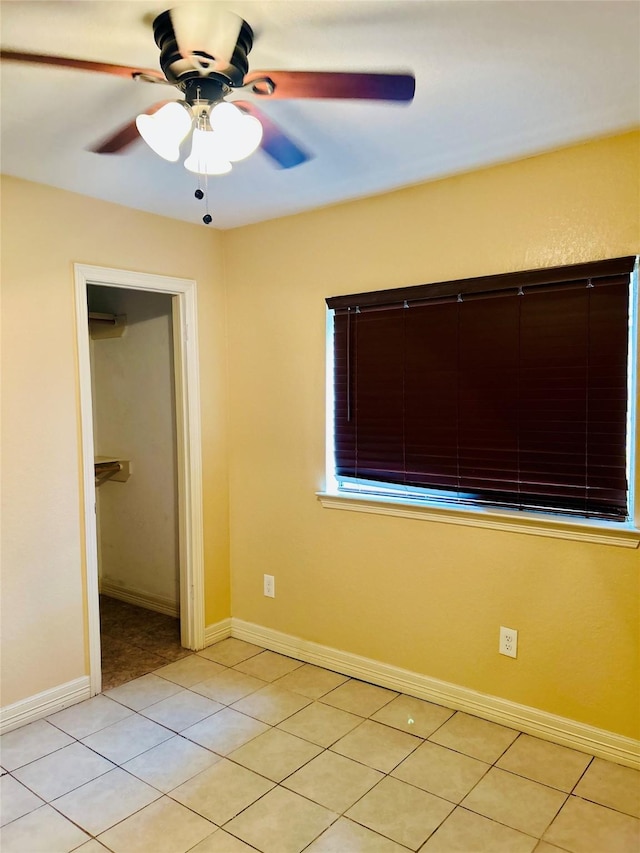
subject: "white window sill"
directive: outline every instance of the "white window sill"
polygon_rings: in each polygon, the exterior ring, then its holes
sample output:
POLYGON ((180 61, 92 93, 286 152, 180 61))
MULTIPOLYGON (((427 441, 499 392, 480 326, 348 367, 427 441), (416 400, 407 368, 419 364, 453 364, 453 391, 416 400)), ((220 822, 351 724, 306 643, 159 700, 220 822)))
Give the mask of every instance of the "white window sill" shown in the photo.
POLYGON ((390 498, 318 492, 317 496, 323 507, 327 508, 394 516, 442 523, 463 525, 519 533, 565 539, 637 549, 640 543, 640 529, 628 523, 617 523, 604 521, 550 518, 529 513, 489 510, 482 508, 459 509, 450 507, 427 506, 417 501, 398 501, 390 498))

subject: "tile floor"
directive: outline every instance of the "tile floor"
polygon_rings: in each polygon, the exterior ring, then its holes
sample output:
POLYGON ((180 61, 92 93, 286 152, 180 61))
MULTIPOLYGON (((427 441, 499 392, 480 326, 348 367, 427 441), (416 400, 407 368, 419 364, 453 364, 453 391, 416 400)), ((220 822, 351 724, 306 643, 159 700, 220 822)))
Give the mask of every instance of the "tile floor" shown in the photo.
POLYGON ((152 671, 165 664, 177 660, 191 653, 180 645, 180 627, 178 619, 135 606, 101 595, 100 604, 103 691, 152 671))
POLYGON ((401 853, 409 850, 430 853, 559 853, 636 853, 640 848, 640 773, 468 715, 333 673, 232 638, 194 654, 187 654, 86 701, 4 735, 0 740, 2 853, 53 853, 76 850, 85 853, 256 853, 401 853))

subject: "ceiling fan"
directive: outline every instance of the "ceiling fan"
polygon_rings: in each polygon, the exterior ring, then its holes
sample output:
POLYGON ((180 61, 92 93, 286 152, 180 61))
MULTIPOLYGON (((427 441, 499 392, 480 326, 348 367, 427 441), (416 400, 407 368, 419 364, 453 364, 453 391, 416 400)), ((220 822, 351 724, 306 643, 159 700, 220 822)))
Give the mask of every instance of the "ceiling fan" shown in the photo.
POLYGON ((253 45, 254 34, 247 21, 213 3, 185 3, 159 14, 153 22, 154 39, 160 51, 160 71, 60 56, 1 49, 0 59, 103 73, 177 88, 184 99, 161 100, 90 149, 99 154, 121 153, 141 137, 161 156, 170 161, 179 160, 181 143, 192 131, 192 149, 184 164, 187 169, 202 175, 222 174, 231 170, 231 163, 244 158, 260 147, 279 168, 289 169, 307 161, 311 155, 251 101, 227 97, 236 93, 248 94, 256 99, 344 99, 410 102, 414 97, 415 77, 407 73, 367 73, 312 71, 260 71, 249 73, 248 55, 253 45))

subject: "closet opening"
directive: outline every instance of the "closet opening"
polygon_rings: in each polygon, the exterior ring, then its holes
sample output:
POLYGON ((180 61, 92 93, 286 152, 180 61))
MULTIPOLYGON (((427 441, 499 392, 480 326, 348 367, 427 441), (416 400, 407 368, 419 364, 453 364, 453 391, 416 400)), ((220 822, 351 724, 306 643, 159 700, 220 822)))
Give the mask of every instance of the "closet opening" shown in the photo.
POLYGON ((76 265, 76 294, 83 456, 89 650, 92 694, 106 690, 186 656, 204 645, 204 624, 201 456, 196 334, 195 282, 76 265))
POLYGON ((177 442, 171 295, 90 284, 87 289, 92 387, 96 499, 102 688, 106 690, 191 654, 180 643, 180 599, 177 442))

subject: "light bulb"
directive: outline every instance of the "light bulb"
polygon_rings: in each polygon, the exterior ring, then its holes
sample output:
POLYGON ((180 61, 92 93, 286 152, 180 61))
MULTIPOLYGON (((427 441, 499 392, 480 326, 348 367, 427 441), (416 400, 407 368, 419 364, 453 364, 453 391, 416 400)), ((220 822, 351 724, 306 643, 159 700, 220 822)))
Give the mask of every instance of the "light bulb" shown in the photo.
POLYGON ((219 145, 225 156, 229 161, 234 162, 244 159, 254 152, 260 144, 263 133, 262 125, 255 117, 245 114, 231 103, 221 102, 212 109, 210 116, 211 125, 219 140, 219 145))
POLYGON ((218 144, 217 134, 209 130, 203 130, 196 128, 193 132, 191 153, 184 163, 185 169, 200 174, 211 175, 228 173, 232 169, 231 164, 218 144))
POLYGON ((191 128, 192 120, 190 111, 182 102, 174 101, 165 105, 153 115, 140 114, 136 119, 136 126, 144 141, 160 156, 167 160, 175 162, 179 157, 179 146, 191 128))

